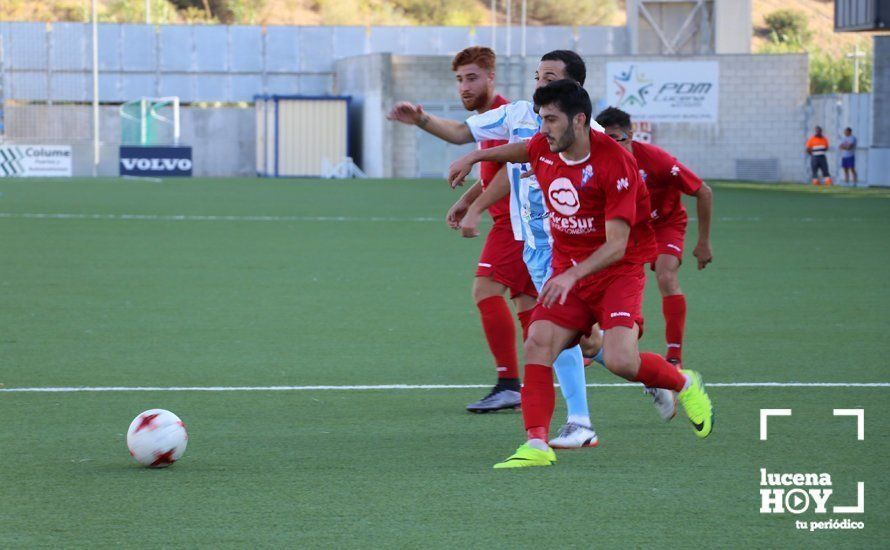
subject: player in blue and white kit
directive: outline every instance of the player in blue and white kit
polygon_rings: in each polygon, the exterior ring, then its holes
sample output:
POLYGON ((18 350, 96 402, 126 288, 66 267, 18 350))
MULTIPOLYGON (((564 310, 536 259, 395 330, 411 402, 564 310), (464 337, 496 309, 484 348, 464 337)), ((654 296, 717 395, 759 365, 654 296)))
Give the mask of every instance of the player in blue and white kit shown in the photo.
MULTIPOLYGON (((462 234, 468 238, 478 235, 476 227, 482 214, 489 206, 505 196, 510 195, 511 225, 516 239, 525 242, 523 256, 534 284, 540 290, 551 275, 551 242, 548 218, 540 188, 533 176, 523 178, 522 174, 530 170, 527 165, 510 164, 507 168, 508 178, 496 178, 471 206, 460 222, 462 234)), ((534 105, 527 101, 519 101, 470 117, 464 124, 425 113, 421 106, 403 102, 395 105, 388 118, 408 124, 414 124, 426 131, 448 142, 460 144, 496 139, 513 142, 529 140, 538 131, 540 119, 534 111, 534 105)), ((567 422, 549 445, 555 448, 573 448, 597 446, 598 439, 590 421, 582 355, 578 346, 561 352, 554 365, 568 411, 567 422)), ((579 55, 572 51, 558 50, 543 55, 535 75, 538 88, 552 81, 570 78, 583 85, 586 75, 586 67, 579 55)), ((529 323, 523 322, 523 335, 529 323)))

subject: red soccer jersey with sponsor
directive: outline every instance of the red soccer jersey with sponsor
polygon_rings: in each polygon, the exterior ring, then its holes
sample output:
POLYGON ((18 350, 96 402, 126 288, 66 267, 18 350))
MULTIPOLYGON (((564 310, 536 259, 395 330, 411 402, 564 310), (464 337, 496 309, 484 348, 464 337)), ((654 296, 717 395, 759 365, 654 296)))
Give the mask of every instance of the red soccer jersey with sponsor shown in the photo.
MULTIPOLYGON (((509 195, 490 206, 488 210, 495 222, 510 223, 510 205, 509 195)), ((483 188, 486 188, 493 179, 499 170, 504 166, 503 164, 489 161, 484 161, 480 163, 480 178, 483 188)), ((479 142, 479 148, 484 149, 500 146, 508 143, 508 141, 500 140, 486 140, 479 142)), ((490 109, 494 109, 510 103, 503 97, 497 94, 490 109)))
POLYGON ((587 258, 605 242, 605 221, 615 219, 622 219, 632 226, 625 254, 619 264, 642 264, 653 260, 655 253, 655 241, 649 218, 649 204, 648 193, 639 176, 637 167, 632 156, 612 139, 600 132, 590 130, 591 152, 589 158, 575 162, 565 162, 559 153, 551 153, 546 137, 537 133, 527 144, 528 157, 544 196, 550 215, 549 219, 553 243, 553 264, 557 273, 587 258))
POLYGON ((640 175, 650 194, 650 214, 653 224, 658 225, 674 221, 685 220, 686 211, 681 199, 681 194, 693 195, 697 193, 702 184, 701 179, 666 151, 656 146, 635 141, 632 146, 633 154, 638 166, 640 175))

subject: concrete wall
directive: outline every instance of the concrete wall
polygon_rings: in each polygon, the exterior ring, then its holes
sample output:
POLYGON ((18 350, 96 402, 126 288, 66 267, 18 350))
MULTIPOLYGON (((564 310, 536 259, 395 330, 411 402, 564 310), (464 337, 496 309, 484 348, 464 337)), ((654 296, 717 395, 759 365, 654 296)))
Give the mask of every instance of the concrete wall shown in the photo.
POLYGON ((388 122, 382 117, 392 102, 392 59, 390 54, 371 54, 337 61, 335 85, 339 94, 351 96, 350 111, 350 149, 356 163, 371 177, 389 178, 393 176, 393 164, 386 161, 392 158, 392 133, 388 122))
MULTIPOLYGON (((719 121, 715 124, 655 123, 654 142, 670 151, 705 178, 738 179, 736 160, 774 161, 778 166, 778 179, 789 181, 805 181, 807 165, 803 145, 806 138, 807 58, 803 55, 761 56, 741 55, 682 57, 686 60, 717 60, 720 64, 719 121)), ((416 177, 424 160, 418 156, 419 129, 385 121, 385 114, 396 100, 459 104, 448 56, 395 56, 388 54, 375 54, 339 60, 336 65, 335 93, 353 96, 350 126, 351 148, 358 164, 372 177, 416 177)), ((207 176, 251 175, 255 173, 255 116, 252 108, 226 108, 204 109, 186 107, 182 109, 182 143, 194 146, 195 174, 207 176)), ((90 108, 86 106, 9 106, 6 114, 7 140, 20 143, 71 143, 75 148, 75 175, 91 174, 90 108), (65 140, 46 139, 47 136, 69 135, 65 140)), ((529 57, 524 61, 518 58, 498 60, 499 91, 510 99, 528 99, 532 96, 537 59, 529 57)), ((102 107, 101 132, 103 144, 101 174, 117 174, 117 147, 120 141, 120 119, 117 107, 102 107)), ((610 61, 672 61, 678 58, 600 56, 586 58, 588 73, 587 88, 594 102, 604 100, 606 64, 610 61)))
POLYGON ((715 54, 746 54, 751 52, 751 39, 753 34, 752 23, 752 11, 751 0, 716 0, 714 4, 715 54))
MULTIPOLYGON (((654 143, 665 147, 705 178, 737 179, 736 160, 777 160, 779 180, 804 181, 806 161, 803 146, 805 139, 805 109, 808 92, 808 62, 806 55, 722 55, 682 57, 683 60, 717 60, 720 64, 719 122, 715 124, 661 123, 655 124, 654 143)), ((396 100, 458 102, 449 59, 445 57, 392 56, 390 60, 390 84, 377 83, 381 101, 367 105, 377 113, 362 113, 363 121, 381 119, 396 100)), ((418 173, 417 128, 389 122, 378 125, 364 127, 364 163, 380 148, 369 144, 384 143, 382 174, 395 177, 413 177, 418 173)), ((534 88, 533 74, 537 64, 536 58, 500 60, 498 67, 499 91, 510 99, 530 99, 534 88)), ((589 71, 586 87, 595 103, 606 98, 606 64, 610 61, 670 61, 678 58, 602 56, 585 58, 589 71)), ((338 83, 343 82, 341 93, 351 93, 347 83, 354 86, 358 69, 351 62, 338 64, 338 83)), ((385 58, 376 58, 375 63, 387 64, 385 58)), ((355 61, 359 66, 366 61, 355 61)))
MULTIPOLYGON (((242 176, 255 174, 255 116, 252 108, 181 108, 181 144, 193 146, 193 171, 195 176, 242 176)), ((89 106, 45 105, 24 106, 9 106, 6 110, 6 139, 8 143, 58 144, 71 145, 73 154, 73 175, 78 176, 92 175, 92 110, 89 106), (67 136, 63 139, 49 139, 46 135, 67 136)), ((100 135, 101 143, 99 175, 115 177, 118 173, 119 151, 121 136, 119 107, 100 107, 100 135)))
POLYGON ((824 135, 829 139, 830 148, 828 154, 829 167, 835 183, 843 183, 843 173, 841 169, 841 151, 838 147, 843 138, 842 131, 849 126, 857 139, 856 162, 858 181, 860 185, 869 183, 869 171, 868 167, 872 142, 872 94, 829 94, 812 96, 808 100, 806 127, 807 133, 811 134, 815 126, 822 126, 824 135))
POLYGON ((874 38, 873 101, 872 111, 873 115, 872 140, 872 148, 869 152, 869 171, 872 180, 869 184, 890 186, 890 35, 876 35, 874 38))

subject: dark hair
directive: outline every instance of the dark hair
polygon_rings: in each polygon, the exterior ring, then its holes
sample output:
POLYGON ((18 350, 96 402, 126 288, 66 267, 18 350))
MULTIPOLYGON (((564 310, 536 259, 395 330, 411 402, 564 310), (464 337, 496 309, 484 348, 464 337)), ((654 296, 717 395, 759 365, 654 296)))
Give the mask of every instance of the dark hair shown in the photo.
POLYGON ((628 130, 632 129, 631 118, 629 114, 615 107, 608 107, 597 115, 595 119, 598 124, 604 128, 612 126, 617 126, 623 129, 628 130))
POLYGON ((472 46, 458 52, 452 60, 452 70, 457 71, 460 66, 471 64, 477 64, 479 67, 488 71, 495 71, 496 55, 494 51, 488 47, 472 46))
POLYGON ((554 81, 536 90, 533 97, 536 106, 556 105, 559 109, 567 115, 570 121, 579 113, 583 113, 586 118, 586 123, 589 125, 591 119, 592 107, 588 93, 579 83, 569 79, 554 81))
POLYGON ((567 77, 577 82, 583 86, 586 78, 586 66, 582 58, 576 52, 568 50, 554 50, 542 56, 541 61, 562 61, 565 66, 565 70, 567 77))
POLYGON ((848 131, 852 133, 852 129, 851 127, 847 127, 846 126, 845 131, 848 131))

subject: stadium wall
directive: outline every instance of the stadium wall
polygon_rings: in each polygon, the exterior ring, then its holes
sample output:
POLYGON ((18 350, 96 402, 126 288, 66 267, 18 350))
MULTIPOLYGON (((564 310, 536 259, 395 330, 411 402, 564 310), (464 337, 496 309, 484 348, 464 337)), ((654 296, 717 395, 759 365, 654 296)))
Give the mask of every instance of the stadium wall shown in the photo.
MULTIPOLYGON (((376 53, 424 55, 450 55, 471 44, 492 46, 492 33, 490 27, 360 26, 271 26, 99 24, 98 29, 98 53, 100 100, 105 103, 124 102, 144 96, 179 96, 182 102, 251 102, 257 94, 293 94, 316 95, 331 93, 335 60, 376 53)), ((92 30, 88 23, 0 22, 0 37, 5 55, 3 66, 7 100, 91 102, 92 30)), ((630 51, 626 27, 590 26, 528 26, 527 52, 535 56, 556 48, 572 49, 587 55, 621 54, 630 51)), ((511 47, 507 43, 504 28, 497 31, 494 47, 497 52, 519 51, 519 30, 514 28, 511 47)))
MULTIPOLYGON (((807 165, 804 151, 806 112, 808 94, 808 57, 803 54, 787 55, 726 55, 670 57, 644 56, 602 56, 585 58, 588 68, 586 87, 595 103, 606 101, 606 64, 611 61, 663 61, 716 60, 721 68, 718 123, 658 123, 654 125, 654 143, 666 148, 705 178, 744 179, 751 176, 740 170, 740 161, 758 162, 775 167, 775 179, 786 181, 805 181, 807 165)), ((371 101, 364 104, 361 115, 363 140, 358 157, 362 166, 375 167, 369 174, 378 177, 415 177, 421 171, 417 151, 419 129, 384 121, 385 113, 396 100, 420 102, 458 102, 449 58, 444 56, 394 56, 365 56, 338 61, 335 80, 338 93, 358 96, 364 93, 362 84, 373 81, 371 101), (380 67, 381 80, 373 79, 370 71, 362 65, 380 67)), ((530 99, 534 86, 533 75, 538 59, 498 60, 499 91, 510 99, 530 99)))
POLYGON ((890 186, 890 35, 875 35, 873 39, 874 48, 872 124, 872 147, 869 152, 869 159, 868 170, 871 176, 869 183, 875 185, 890 186))
POLYGON ((836 183, 842 183, 841 155, 843 151, 838 147, 843 137, 843 130, 850 126, 857 139, 856 158, 856 166, 859 184, 876 184, 880 178, 870 181, 869 163, 872 143, 872 94, 829 94, 812 96, 808 99, 806 129, 811 134, 816 125, 823 127, 824 135, 828 137, 830 146, 828 154, 829 168, 836 183))
MULTIPOLYGON (((181 144, 193 146, 193 173, 197 176, 245 176, 255 174, 255 157, 256 153, 255 134, 256 123, 253 109, 228 107, 210 108, 182 107, 181 112, 181 144)), ((90 106, 64 105, 42 105, 8 106, 5 113, 8 144, 72 145, 73 176, 88 176, 92 174, 92 112, 90 106), (51 135, 66 137, 56 139, 45 137, 51 135)), ((117 177, 121 136, 119 106, 101 106, 100 111, 101 160, 97 175, 117 177)))

